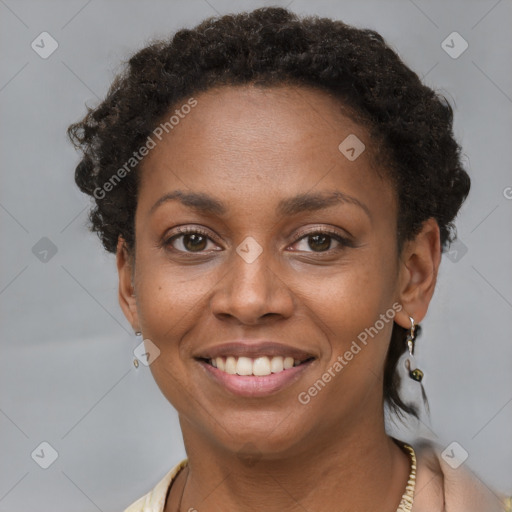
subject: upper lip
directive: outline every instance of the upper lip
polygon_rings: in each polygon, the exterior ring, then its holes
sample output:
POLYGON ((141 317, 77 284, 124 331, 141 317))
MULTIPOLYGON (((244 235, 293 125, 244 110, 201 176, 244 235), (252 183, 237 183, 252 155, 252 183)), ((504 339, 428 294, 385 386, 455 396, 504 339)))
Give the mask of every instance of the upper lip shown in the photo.
POLYGON ((225 357, 230 356, 239 357, 243 356, 253 358, 265 356, 273 356, 292 357, 296 360, 302 361, 315 357, 315 355, 304 350, 298 348, 275 342, 269 341, 251 341, 239 340, 221 344, 208 348, 203 349, 193 357, 200 359, 212 359, 218 357, 225 357))

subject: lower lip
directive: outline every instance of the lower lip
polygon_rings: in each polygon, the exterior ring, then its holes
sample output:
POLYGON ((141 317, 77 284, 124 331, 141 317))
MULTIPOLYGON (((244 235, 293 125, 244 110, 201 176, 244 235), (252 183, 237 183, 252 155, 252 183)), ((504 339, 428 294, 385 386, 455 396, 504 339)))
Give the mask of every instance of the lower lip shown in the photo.
POLYGON ((232 393, 239 396, 250 397, 261 397, 271 395, 277 393, 287 386, 299 379, 302 374, 306 371, 314 360, 312 360, 279 372, 264 376, 242 376, 235 374, 229 374, 214 367, 204 361, 198 361, 201 366, 207 371, 208 375, 212 377, 225 388, 232 393))

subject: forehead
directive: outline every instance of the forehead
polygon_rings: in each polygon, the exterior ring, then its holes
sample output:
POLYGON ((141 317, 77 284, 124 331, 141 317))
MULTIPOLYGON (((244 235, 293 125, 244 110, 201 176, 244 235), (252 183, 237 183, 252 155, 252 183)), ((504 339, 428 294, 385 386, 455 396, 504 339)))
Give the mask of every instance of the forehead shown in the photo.
MULTIPOLYGON (((225 86, 212 88, 195 96, 196 105, 193 109, 186 108, 187 113, 178 118, 173 115, 175 124, 168 132, 169 138, 181 139, 189 135, 192 129, 196 137, 204 136, 228 143, 249 136, 248 142, 263 142, 266 137, 272 147, 279 142, 293 142, 310 138, 316 145, 319 141, 313 139, 315 134, 344 129, 363 130, 345 112, 349 112, 348 108, 330 94, 315 88, 283 85, 268 87, 260 87, 250 84, 238 86, 225 86)), ((164 123, 174 111, 176 113, 185 108, 190 99, 184 98, 173 107, 162 119, 164 123)))
POLYGON ((287 159, 302 158, 305 152, 310 152, 312 156, 319 152, 325 154, 325 148, 329 148, 328 155, 338 150, 338 144, 348 135, 357 133, 366 142, 365 161, 373 165, 373 153, 368 135, 363 127, 352 120, 352 111, 333 95, 319 89, 308 86, 280 85, 268 87, 246 85, 214 87, 191 98, 184 98, 176 103, 156 124, 152 137, 157 146, 144 158, 143 165, 153 164, 171 146, 176 150, 175 157, 191 146, 209 147, 212 156, 222 151, 227 157, 231 148, 247 157, 259 149, 264 150, 268 158, 275 156, 283 159, 282 144, 294 150, 286 155, 287 159))
POLYGON ((270 193, 279 187, 288 189, 292 186, 302 193, 320 184, 334 185, 341 180, 349 188, 364 186, 368 188, 382 188, 382 180, 375 168, 372 144, 365 129, 350 118, 340 101, 328 94, 315 88, 290 86, 264 87, 245 85, 219 87, 194 95, 195 106, 189 109, 182 106, 193 103, 186 97, 162 118, 163 123, 173 117, 172 128, 169 123, 159 138, 152 136, 156 144, 142 162, 141 189, 150 189, 161 194, 171 188, 186 188, 194 190, 222 186, 225 190, 237 188, 240 193, 255 193, 260 185, 265 185, 270 193), (346 158, 352 154, 345 152, 352 146, 361 154, 355 159, 346 158))

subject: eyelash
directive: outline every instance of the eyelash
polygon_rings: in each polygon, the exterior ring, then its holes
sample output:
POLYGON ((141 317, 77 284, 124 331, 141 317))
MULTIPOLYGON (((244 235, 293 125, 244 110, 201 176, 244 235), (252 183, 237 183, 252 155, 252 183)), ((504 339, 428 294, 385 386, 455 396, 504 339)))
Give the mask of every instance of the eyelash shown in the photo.
POLYGON ((327 235, 332 238, 336 240, 340 245, 340 247, 333 249, 329 249, 326 251, 321 251, 316 253, 313 251, 314 254, 324 254, 329 253, 333 251, 340 250, 346 247, 354 247, 353 242, 349 238, 345 237, 334 231, 326 228, 316 228, 314 229, 300 232, 296 235, 297 239, 294 244, 309 236, 320 234, 323 235, 327 235))
MULTIPOLYGON (((310 251, 314 254, 327 254, 337 250, 341 250, 346 247, 355 247, 352 241, 336 232, 325 228, 316 228, 315 230, 299 232, 296 236, 297 238, 292 245, 310 236, 316 235, 318 234, 327 235, 334 239, 339 243, 341 247, 318 252, 310 251)), ((173 241, 184 235, 191 234, 197 234, 205 237, 216 243, 216 240, 207 232, 199 228, 184 227, 179 229, 179 233, 175 234, 164 240, 163 245, 166 248, 171 246, 171 249, 179 253, 194 254, 202 254, 202 252, 184 251, 174 249, 171 245, 173 241)))

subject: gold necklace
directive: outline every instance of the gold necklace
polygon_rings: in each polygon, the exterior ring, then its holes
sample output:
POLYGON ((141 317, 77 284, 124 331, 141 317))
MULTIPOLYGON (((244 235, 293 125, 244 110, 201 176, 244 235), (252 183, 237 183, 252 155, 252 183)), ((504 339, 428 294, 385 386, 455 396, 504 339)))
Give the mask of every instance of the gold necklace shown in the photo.
POLYGON ((409 453, 411 461, 411 468, 406 488, 396 512, 411 512, 414 498, 415 485, 416 479, 416 457, 413 447, 405 443, 401 443, 405 450, 409 453))
MULTIPOLYGON (((411 469, 405 491, 402 496, 401 500, 396 512, 411 512, 414 498, 415 485, 416 479, 416 457, 414 449, 409 445, 405 443, 401 443, 404 448, 409 454, 411 462, 411 469)), ((185 487, 188 480, 188 467, 187 470, 187 474, 178 505, 178 512, 181 512, 181 508, 185 487)))

